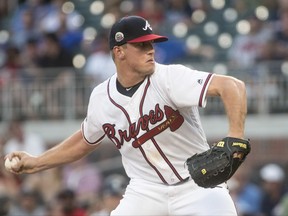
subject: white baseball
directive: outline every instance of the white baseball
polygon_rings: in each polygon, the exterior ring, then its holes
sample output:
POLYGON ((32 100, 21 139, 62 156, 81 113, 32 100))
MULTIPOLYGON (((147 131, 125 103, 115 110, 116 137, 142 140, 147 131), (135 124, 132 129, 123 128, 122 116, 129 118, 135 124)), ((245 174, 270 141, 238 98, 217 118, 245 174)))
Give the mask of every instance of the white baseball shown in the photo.
POLYGON ((11 169, 16 167, 18 162, 19 162, 19 158, 17 157, 13 157, 10 161, 8 157, 5 161, 5 167, 8 171, 11 170, 11 169))

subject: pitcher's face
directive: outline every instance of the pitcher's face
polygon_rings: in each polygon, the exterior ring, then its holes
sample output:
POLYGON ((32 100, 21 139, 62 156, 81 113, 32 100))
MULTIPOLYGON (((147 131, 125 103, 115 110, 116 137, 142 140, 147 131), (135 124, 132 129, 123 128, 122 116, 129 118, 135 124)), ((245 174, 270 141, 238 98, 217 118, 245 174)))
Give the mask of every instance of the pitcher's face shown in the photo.
POLYGON ((149 75, 153 73, 155 69, 155 61, 154 57, 155 51, 153 45, 153 41, 148 41, 146 42, 132 43, 128 43, 126 44, 124 49, 125 55, 125 59, 129 67, 134 71, 140 75, 145 76, 149 75))

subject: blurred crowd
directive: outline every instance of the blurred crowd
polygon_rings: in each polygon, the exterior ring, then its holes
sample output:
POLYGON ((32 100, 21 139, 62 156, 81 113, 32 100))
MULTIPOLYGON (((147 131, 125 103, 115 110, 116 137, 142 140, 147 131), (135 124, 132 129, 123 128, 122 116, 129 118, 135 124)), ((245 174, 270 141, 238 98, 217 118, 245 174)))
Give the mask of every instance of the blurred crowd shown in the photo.
POLYGON ((287 166, 272 162, 264 164, 259 167, 255 167, 253 168, 245 166, 245 164, 239 168, 235 174, 228 182, 228 186, 233 199, 235 203, 237 209, 240 216, 284 216, 288 215, 288 205, 287 201, 288 195, 287 186, 287 166))
MULTIPOLYGON (((158 47, 160 53, 157 57, 160 62, 169 63, 188 58, 192 62, 206 60, 218 60, 223 56, 219 54, 221 50, 221 44, 211 44, 220 33, 225 31, 233 36, 234 42, 226 47, 227 55, 224 55, 225 59, 232 64, 246 68, 262 60, 279 60, 287 59, 288 55, 286 50, 288 33, 288 3, 284 0, 250 0, 203 1, 199 0, 146 0, 122 1, 116 0, 100 1, 88 1, 84 2, 61 0, 19 0, 18 4, 8 15, 9 19, 2 21, 3 29, 8 30, 9 39, 1 44, 6 60, 3 65, 7 64, 15 69, 23 67, 69 67, 73 66, 71 57, 79 52, 84 54, 87 59, 93 54, 108 49, 103 46, 102 36, 105 35, 107 42, 107 34, 114 21, 126 15, 139 15, 148 19, 155 32, 160 32, 169 36, 170 41, 158 47), (205 22, 210 24, 205 31, 207 39, 202 38, 202 43, 198 47, 196 42, 187 44, 187 36, 194 34, 201 36, 200 28, 205 26, 205 22), (240 30, 236 28, 237 22, 242 20, 248 22, 249 28, 243 32, 244 24, 240 30), (104 9, 96 15, 91 12, 95 2, 104 9), (88 26, 93 27, 96 33, 88 35, 84 32, 88 26), (82 10, 80 4, 85 4, 89 9, 82 10), (109 14, 109 19, 103 19, 109 14), (47 41, 47 33, 50 40, 47 41), (214 20, 213 26, 210 21, 214 20), (57 50, 56 44, 59 46, 57 50)), ((58 74, 41 74, 45 76, 54 76, 58 74)), ((31 72, 30 76, 34 77, 37 73, 31 72)))
MULTIPOLYGON (((285 88, 279 90, 279 84, 275 81, 277 77, 288 76, 281 64, 269 64, 267 68, 259 67, 260 62, 288 61, 288 0, 227 0, 223 2, 228 11, 219 9, 213 3, 223 1, 182 0, 145 0, 123 1, 118 0, 96 1, 98 10, 103 3, 103 10, 96 14, 84 13, 75 6, 87 2, 92 5, 94 1, 38 0, 19 0, 11 6, 8 10, 0 3, 0 111, 9 115, 11 107, 3 111, 4 107, 10 104, 18 108, 15 113, 31 120, 40 118, 57 119, 63 116, 63 107, 69 99, 74 102, 69 107, 75 107, 76 116, 82 119, 85 115, 87 99, 92 88, 114 73, 115 67, 110 55, 107 40, 108 30, 111 25, 109 17, 113 20, 128 14, 141 15, 149 20, 154 32, 168 35, 169 41, 154 47, 158 52, 156 58, 159 63, 175 63, 183 61, 191 63, 204 63, 223 60, 228 67, 243 72, 248 78, 248 97, 252 98, 265 91, 271 99, 287 93, 288 84, 284 84, 285 88), (203 34, 201 19, 217 19, 227 12, 227 20, 219 20, 218 31, 229 32, 234 38, 229 46, 229 37, 222 46, 213 32, 215 25, 208 26, 207 32, 203 34), (269 76, 267 84, 263 90, 256 89, 257 79, 269 76), (249 27, 246 33, 237 30, 238 20, 245 20, 249 27), (71 99, 70 91, 75 91, 76 97, 71 99), (87 27, 92 25, 87 20, 92 20, 94 31, 87 27), (79 53, 84 57, 84 61, 79 60, 79 53), (5 37, 5 29, 9 33, 6 41, 5 37), (263 8, 269 10, 266 17, 263 8), (199 34, 199 38, 191 36, 199 34), (199 39, 204 39, 199 44, 199 39), (25 106, 25 111, 20 109, 25 106), (262 8, 264 15, 260 13, 262 8), (236 17, 233 21, 233 13, 236 17)), ((0 163, 0 215, 13 216, 17 215, 30 216, 102 216, 107 215, 117 205, 128 182, 124 173, 104 173, 94 165, 97 160, 109 158, 111 151, 102 155, 94 155, 72 164, 31 175, 16 176, 4 170, 4 163, 0 163)), ((244 166, 228 183, 240 216, 288 216, 287 171, 286 164, 268 163, 252 169, 244 166)), ((0 143, 1 158, 8 152, 16 150, 24 150, 36 155, 40 154, 50 146, 36 134, 27 133, 23 128, 23 119, 7 122, 7 129, 1 134, 0 143)))
MULTIPOLYGON (((42 172, 29 175, 15 175, 5 170, 3 157, 9 152, 20 150, 29 152, 34 155, 39 155, 52 146, 52 144, 48 144, 39 134, 28 131, 25 127, 25 119, 19 118, 10 122, 4 130, 4 134, 1 134, 0 149, 0 216, 89 216, 104 216, 109 214, 118 204, 128 183, 128 179, 122 168, 107 170, 102 170, 97 166, 97 162, 117 156, 118 152, 116 148, 114 153, 113 149, 107 150, 101 150, 75 162, 64 166, 51 169, 42 172)), ((119 161, 114 161, 114 163, 122 163, 119 161)), ((115 146, 107 146, 111 148, 115 146)))
POLYGON ((2 115, 8 119, 13 113, 24 114, 30 118, 58 118, 63 117, 63 107, 76 107, 72 114, 78 118, 83 118, 86 110, 85 106, 92 88, 110 76, 115 72, 115 67, 111 58, 107 42, 109 29, 115 20, 123 16, 131 14, 140 15, 148 19, 154 31, 169 36, 168 42, 155 45, 157 61, 161 63, 171 63, 184 62, 190 65, 201 63, 205 64, 217 61, 225 62, 225 67, 215 72, 226 73, 241 72, 240 76, 247 80, 248 90, 248 95, 252 100, 264 93, 270 99, 277 99, 286 89, 286 84, 278 85, 278 77, 288 76, 286 71, 282 64, 270 64, 264 68, 258 64, 264 62, 285 61, 288 57, 288 5, 286 0, 244 0, 209 1, 191 0, 146 0, 122 1, 116 0, 102 1, 32 0, 19 0, 16 4, 14 0, 6 5, 13 5, 6 10, 0 7, 1 20, 0 37, 0 99, 2 115), (266 84, 264 89, 259 86, 257 82, 258 78, 265 79, 266 84))

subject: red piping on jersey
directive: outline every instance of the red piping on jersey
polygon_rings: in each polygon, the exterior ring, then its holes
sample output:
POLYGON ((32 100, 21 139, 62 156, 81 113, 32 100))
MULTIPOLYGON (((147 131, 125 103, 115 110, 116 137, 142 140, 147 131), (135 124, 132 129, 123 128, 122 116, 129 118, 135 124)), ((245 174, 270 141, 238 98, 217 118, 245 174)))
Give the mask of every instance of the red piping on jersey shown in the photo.
POLYGON ((99 139, 94 142, 87 141, 89 140, 85 137, 84 132, 84 125, 82 122, 81 126, 82 130, 81 128, 82 134, 82 135, 84 139, 88 144, 93 145, 97 144, 98 143, 103 139, 104 139, 105 135, 105 134, 99 138, 99 139))
MULTIPOLYGON (((107 85, 107 91, 109 99, 113 105, 114 105, 122 111, 126 117, 130 126, 131 126, 132 123, 131 122, 130 117, 127 111, 121 106, 113 100, 110 94, 109 85, 110 87, 110 78, 107 85)), ((168 184, 167 182, 155 166, 150 162, 146 156, 146 155, 142 147, 139 148, 143 156, 146 161, 155 171, 164 184, 168 184)), ((150 84, 150 82, 149 77, 146 85, 141 101, 140 105, 141 103, 143 106, 143 102, 147 92, 148 87, 150 84)))
POLYGON ((164 184, 168 184, 164 177, 163 177, 158 169, 150 162, 146 156, 145 152, 141 146, 139 148, 143 156, 148 164, 155 170, 159 177, 162 181, 164 184))
POLYGON ((112 103, 113 104, 117 107, 123 112, 127 119, 129 123, 130 126, 132 124, 130 118, 129 114, 128 114, 124 108, 115 102, 112 98, 110 94, 110 88, 109 90, 110 82, 111 78, 110 78, 107 85, 107 91, 109 99, 112 103))
MULTIPOLYGON (((151 140, 158 151, 162 157, 180 181, 183 181, 183 179, 172 164, 163 152, 159 146, 154 138, 152 136, 151 140)), ((140 115, 143 116, 143 111, 144 99, 145 101, 147 91, 150 84, 150 77, 148 77, 147 86, 146 84, 142 99, 141 100, 139 108, 140 115)), ((163 176, 158 173, 159 177, 162 179, 163 176)), ((147 133, 149 131, 148 127, 147 129, 147 133)), ((162 180, 166 185, 168 183, 166 183, 162 180)))
POLYGON ((207 77, 203 86, 200 96, 198 105, 200 106, 198 107, 202 107, 203 103, 202 105, 204 93, 206 88, 207 88, 207 85, 212 75, 212 73, 210 73, 207 77))
MULTIPOLYGON (((154 138, 151 138, 152 141, 159 153, 163 158, 166 162, 173 172, 177 177, 180 181, 184 181, 172 164, 165 155, 161 149, 158 145, 154 138)), ((109 79, 107 86, 107 91, 109 99, 113 105, 114 105, 122 111, 126 117, 130 127, 131 127, 132 123, 129 115, 127 111, 120 105, 115 101, 113 99, 110 94, 109 85, 110 87, 110 81, 109 79)), ((164 184, 168 184, 164 177, 161 173, 149 160, 146 156, 144 149, 140 146, 138 148, 142 154, 147 163, 149 164, 152 169, 154 169, 157 174, 164 184)), ((150 79, 149 76, 143 93, 143 95, 140 103, 139 110, 141 117, 143 117, 143 106, 144 102, 147 92, 148 88, 150 84, 150 79)), ((149 130, 150 129, 147 129, 147 133, 149 130)))

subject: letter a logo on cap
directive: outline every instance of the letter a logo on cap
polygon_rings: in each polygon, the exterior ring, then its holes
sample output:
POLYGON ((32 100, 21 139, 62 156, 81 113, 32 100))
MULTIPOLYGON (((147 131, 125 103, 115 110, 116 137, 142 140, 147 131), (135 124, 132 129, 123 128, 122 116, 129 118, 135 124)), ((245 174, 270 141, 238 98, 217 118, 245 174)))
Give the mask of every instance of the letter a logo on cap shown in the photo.
POLYGON ((146 19, 146 24, 144 28, 141 28, 145 31, 149 28, 152 32, 152 29, 150 25, 146 19))

